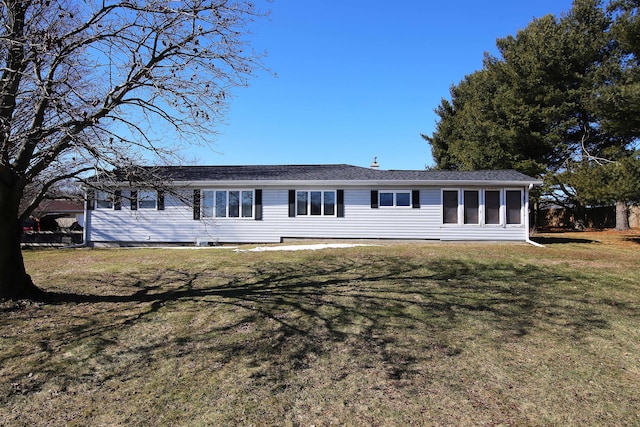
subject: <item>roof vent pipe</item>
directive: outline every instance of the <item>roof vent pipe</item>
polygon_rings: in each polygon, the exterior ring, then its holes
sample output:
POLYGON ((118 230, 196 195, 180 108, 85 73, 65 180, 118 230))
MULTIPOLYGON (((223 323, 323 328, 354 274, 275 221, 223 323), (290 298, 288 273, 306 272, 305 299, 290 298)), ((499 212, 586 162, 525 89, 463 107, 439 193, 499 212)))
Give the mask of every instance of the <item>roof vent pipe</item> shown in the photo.
POLYGON ((373 161, 370 166, 370 168, 375 169, 379 169, 379 165, 377 161, 377 157, 374 157, 373 161))

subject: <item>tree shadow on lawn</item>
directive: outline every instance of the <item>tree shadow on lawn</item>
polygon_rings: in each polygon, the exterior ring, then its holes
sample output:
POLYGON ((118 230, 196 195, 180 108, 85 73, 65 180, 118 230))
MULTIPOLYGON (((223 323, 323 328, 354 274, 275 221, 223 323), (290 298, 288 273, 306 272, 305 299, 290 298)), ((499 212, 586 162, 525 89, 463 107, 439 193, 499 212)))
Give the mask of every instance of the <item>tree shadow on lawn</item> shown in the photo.
POLYGON ((574 243, 579 244, 583 244, 602 243, 598 241, 590 239, 582 238, 559 237, 541 236, 535 236, 530 239, 535 242, 544 245, 565 244, 574 243))
POLYGON ((625 240, 632 243, 640 244, 640 237, 626 237, 625 240))
MULTIPOLYGON (((52 326, 48 332, 60 349, 86 339, 92 342, 89 357, 98 358, 110 348, 113 354, 126 354, 131 366, 164 357, 196 357, 206 352, 216 355, 216 363, 222 366, 240 358, 253 367, 253 378, 280 387, 291 372, 309 367, 317 357, 333 352, 337 346, 345 349, 356 366, 345 367, 344 376, 349 370, 383 366, 390 380, 410 378, 422 362, 436 358, 455 357, 465 352, 466 341, 486 333, 502 342, 521 339, 537 328, 544 328, 577 340, 593 330, 608 328, 607 321, 579 287, 584 278, 578 273, 567 275, 546 267, 437 259, 418 262, 400 257, 386 256, 354 259, 317 257, 303 264, 295 262, 271 262, 253 267, 250 274, 217 276, 215 269, 193 272, 170 270, 130 277, 128 285, 137 291, 123 295, 87 295, 59 292, 47 292, 45 302, 53 306, 82 305, 85 314, 66 327, 52 326), (181 310, 204 311, 212 320, 193 328, 176 326, 170 334, 156 333, 155 338, 129 344, 125 350, 117 347, 128 329, 149 322, 160 326, 174 321, 166 314, 181 310), (217 309, 234 314, 226 321, 214 320, 217 309)), ((67 375, 69 382, 77 381, 77 372, 60 372, 61 368, 49 363, 50 375, 67 375)), ((103 375, 99 380, 103 382, 129 369, 125 367, 103 375)))

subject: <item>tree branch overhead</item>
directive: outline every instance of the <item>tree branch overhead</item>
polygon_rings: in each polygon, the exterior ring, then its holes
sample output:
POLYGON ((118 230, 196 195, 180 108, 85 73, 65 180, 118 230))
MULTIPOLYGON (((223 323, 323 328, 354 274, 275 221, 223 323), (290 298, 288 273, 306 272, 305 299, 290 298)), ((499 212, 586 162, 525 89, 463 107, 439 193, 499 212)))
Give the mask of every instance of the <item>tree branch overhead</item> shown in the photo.
MULTIPOLYGON (((101 1, 97 0, 5 0, 0 5, 0 227, 15 234, 18 218, 24 218, 60 177, 71 178, 82 176, 88 168, 99 171, 136 164, 132 159, 144 157, 166 157, 176 154, 172 142, 155 141, 145 132, 150 126, 168 126, 194 143, 200 143, 213 133, 227 107, 228 94, 234 87, 246 86, 255 69, 264 69, 261 55, 254 53, 246 38, 252 21, 264 15, 248 0, 190 0, 179 2, 164 0, 101 1), (26 186, 38 187, 29 203, 20 203, 26 186)), ((4 249, 0 248, 0 295, 6 279, 2 259, 4 249)))

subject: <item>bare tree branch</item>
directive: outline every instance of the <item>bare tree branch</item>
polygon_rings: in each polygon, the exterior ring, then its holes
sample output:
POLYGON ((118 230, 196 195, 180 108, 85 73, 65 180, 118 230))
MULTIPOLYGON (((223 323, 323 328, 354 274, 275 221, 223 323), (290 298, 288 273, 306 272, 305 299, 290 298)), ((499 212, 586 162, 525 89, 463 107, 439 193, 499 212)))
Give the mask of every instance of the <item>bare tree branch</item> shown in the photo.
POLYGON ((13 24, 12 31, 3 33, 0 38, 9 44, 0 90, 0 115, 3 162, 28 181, 33 180, 68 150, 79 150, 96 164, 114 164, 113 150, 108 147, 114 136, 109 124, 123 123, 138 136, 135 142, 127 135, 126 140, 131 146, 161 156, 170 155, 172 150, 152 141, 137 121, 165 123, 182 135, 201 139, 210 134, 225 111, 229 90, 234 86, 244 86, 253 69, 262 67, 259 56, 250 51, 243 39, 248 23, 262 14, 248 1, 213 1, 193 0, 177 3, 164 0, 113 2, 88 1, 83 4, 68 0, 41 2, 6 1, 4 8, 9 14, 7 21, 13 24), (125 114, 137 119, 127 119, 125 114))
POLYGON ((31 280, 25 271, 20 250, 21 221, 28 217, 35 207, 63 183, 73 179, 83 180, 92 172, 98 177, 107 179, 114 168, 131 171, 131 180, 157 185, 146 169, 138 168, 140 162, 164 163, 178 156, 175 141, 155 140, 150 130, 168 127, 182 139, 191 143, 206 143, 226 111, 231 89, 248 84, 254 70, 263 69, 261 56, 250 49, 246 37, 253 20, 263 15, 249 0, 51 0, 0 0, 0 297, 22 295, 32 292, 31 280), (139 180, 145 170, 145 180, 139 180))

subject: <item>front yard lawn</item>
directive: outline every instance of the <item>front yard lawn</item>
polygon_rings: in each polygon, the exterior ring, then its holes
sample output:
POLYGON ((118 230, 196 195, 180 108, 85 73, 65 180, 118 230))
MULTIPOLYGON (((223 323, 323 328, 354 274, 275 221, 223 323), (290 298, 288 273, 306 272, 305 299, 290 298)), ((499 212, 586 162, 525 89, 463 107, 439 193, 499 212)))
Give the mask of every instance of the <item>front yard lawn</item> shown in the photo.
POLYGON ((25 257, 33 281, 51 294, 51 302, 0 301, 0 425, 280 425, 287 426, 526 425, 640 425, 640 234, 573 233, 537 236, 545 249, 522 244, 393 243, 361 247, 289 252, 235 252, 226 248, 192 249, 26 250, 25 257))

